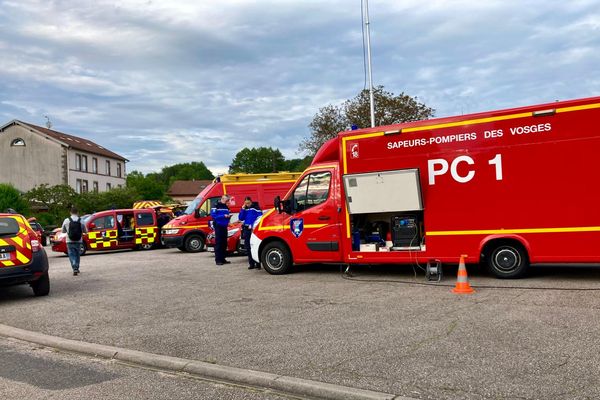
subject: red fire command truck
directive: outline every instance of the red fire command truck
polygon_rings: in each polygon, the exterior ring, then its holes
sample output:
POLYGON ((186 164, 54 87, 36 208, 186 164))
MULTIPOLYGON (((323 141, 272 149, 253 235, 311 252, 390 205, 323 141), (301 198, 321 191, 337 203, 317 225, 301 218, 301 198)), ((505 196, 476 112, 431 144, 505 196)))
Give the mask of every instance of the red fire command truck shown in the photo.
MULTIPOLYGON (((156 210, 150 209, 132 209, 110 210, 83 216, 81 219, 89 232, 84 233, 80 251, 82 256, 88 251, 96 251, 126 249, 151 249, 157 242, 158 232, 156 210)), ((52 251, 57 252, 67 253, 66 234, 57 231, 52 240, 52 251)))
POLYGON ((457 263, 462 254, 469 263, 483 262, 498 278, 515 278, 523 275, 530 264, 553 263, 599 263, 600 255, 597 246, 600 241, 600 191, 596 185, 600 180, 600 169, 594 164, 600 153, 600 97, 452 117, 340 133, 338 137, 325 143, 316 155, 312 164, 282 200, 256 223, 251 241, 253 258, 272 274, 286 273, 296 264, 320 262, 324 263, 363 264, 457 263))
MULTIPOLYGON (((209 225, 212 221, 210 210, 225 193, 230 196, 230 209, 234 216, 230 222, 234 223, 246 196, 251 196, 253 201, 257 201, 264 211, 273 207, 273 199, 276 195, 287 191, 302 173, 296 173, 282 172, 280 173, 252 174, 228 174, 217 177, 212 183, 202 190, 195 199, 187 208, 182 215, 172 220, 161 229, 161 238, 163 245, 170 247, 177 247, 180 251, 193 252, 204 251, 207 237, 213 230, 209 225)), ((232 225, 229 229, 228 247, 233 251, 239 248, 240 228, 232 225)))

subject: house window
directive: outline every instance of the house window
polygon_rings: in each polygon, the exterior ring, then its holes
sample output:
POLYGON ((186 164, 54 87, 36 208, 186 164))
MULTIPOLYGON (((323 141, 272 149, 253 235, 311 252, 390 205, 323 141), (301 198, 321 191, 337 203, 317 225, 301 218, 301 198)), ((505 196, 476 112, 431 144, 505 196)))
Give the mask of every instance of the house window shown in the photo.
POLYGON ((92 157, 92 172, 96 174, 98 173, 98 159, 94 157, 93 159, 92 157))
POLYGON ((82 156, 82 171, 88 172, 88 160, 87 156, 82 156))
POLYGON ((105 174, 109 176, 111 175, 111 168, 110 161, 108 160, 106 160, 105 167, 105 174))
POLYGON ((121 163, 117 163, 117 175, 119 178, 122 177, 121 163))
POLYGON ((76 154, 76 163, 75 168, 76 170, 81 171, 82 158, 80 154, 76 154))
POLYGON ((20 146, 24 146, 26 145, 24 140, 21 138, 15 138, 11 143, 11 147, 20 146))
POLYGON ((84 193, 88 192, 88 181, 86 180, 82 180, 82 184, 81 189, 83 194, 84 193))
POLYGON ((93 181, 93 191, 96 193, 98 193, 99 189, 99 186, 97 181, 93 181))
POLYGON ((107 191, 111 190, 111 183, 106 183, 106 189, 107 191))
POLYGON ((76 186, 75 190, 78 194, 82 193, 82 181, 81 179, 77 179, 76 182, 76 186))

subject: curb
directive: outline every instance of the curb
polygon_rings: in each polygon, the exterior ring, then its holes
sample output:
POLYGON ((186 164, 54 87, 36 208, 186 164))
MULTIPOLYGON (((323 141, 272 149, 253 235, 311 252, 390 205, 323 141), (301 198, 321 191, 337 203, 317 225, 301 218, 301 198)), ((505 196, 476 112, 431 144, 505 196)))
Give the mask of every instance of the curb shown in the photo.
POLYGON ((0 324, 0 336, 20 340, 66 351, 125 362, 167 371, 185 373, 199 377, 262 388, 271 389, 289 394, 329 400, 416 400, 407 397, 315 381, 263 372, 213 364, 205 362, 162 355, 62 338, 0 324))

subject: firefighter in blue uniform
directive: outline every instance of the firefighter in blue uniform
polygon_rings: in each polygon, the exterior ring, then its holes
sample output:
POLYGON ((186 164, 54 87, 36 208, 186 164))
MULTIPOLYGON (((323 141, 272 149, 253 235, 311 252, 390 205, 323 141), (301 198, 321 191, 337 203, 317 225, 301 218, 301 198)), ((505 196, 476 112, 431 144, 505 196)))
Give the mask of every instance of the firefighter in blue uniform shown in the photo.
POLYGON ((215 240, 215 259, 216 265, 220 265, 229 264, 230 262, 225 259, 227 248, 227 236, 228 226, 231 216, 228 206, 229 200, 229 196, 223 195, 211 210, 211 216, 214 222, 215 240))
POLYGON ((253 202, 250 196, 245 198, 244 206, 239 214, 239 220, 243 221, 242 232, 242 237, 244 240, 245 249, 247 253, 249 265, 248 269, 253 269, 255 268, 260 269, 260 264, 255 262, 252 258, 250 247, 250 240, 253 225, 257 218, 263 214, 257 202, 253 202))

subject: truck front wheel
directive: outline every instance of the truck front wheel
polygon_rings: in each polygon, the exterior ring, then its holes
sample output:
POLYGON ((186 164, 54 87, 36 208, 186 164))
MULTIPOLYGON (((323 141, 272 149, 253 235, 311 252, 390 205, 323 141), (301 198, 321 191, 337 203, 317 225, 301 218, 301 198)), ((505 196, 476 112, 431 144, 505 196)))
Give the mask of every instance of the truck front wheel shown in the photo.
POLYGON ((199 235, 189 235, 185 240, 184 246, 186 251, 189 252, 194 253, 199 252, 204 250, 205 246, 205 242, 204 237, 203 237, 199 235))
POLYGON ((266 245, 261 254, 261 263, 266 271, 271 274, 278 275, 288 273, 292 266, 292 258, 287 246, 280 242, 271 242, 266 245))
POLYGON ((529 266, 529 262, 527 252, 520 244, 512 243, 502 243, 491 247, 486 257, 487 266, 489 270, 495 277, 503 279, 508 278, 519 278, 524 276, 529 266))

